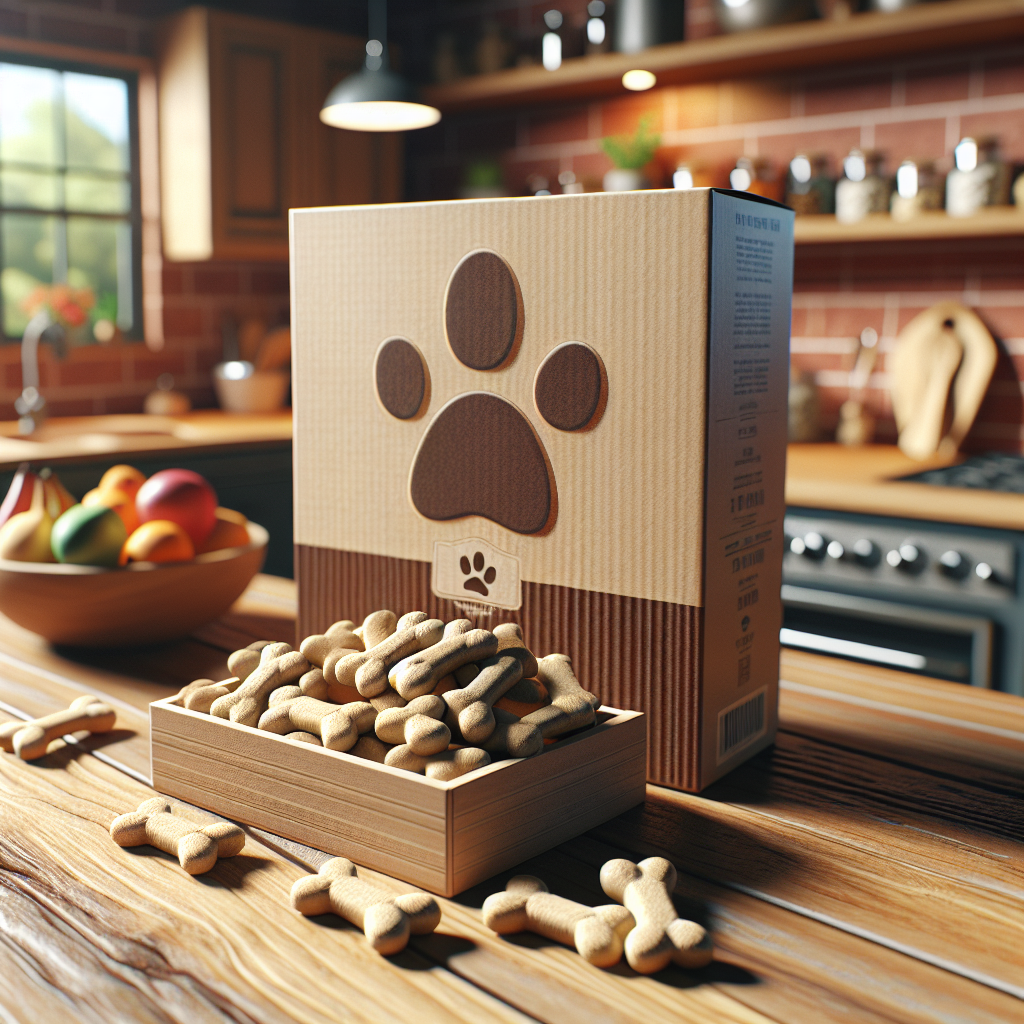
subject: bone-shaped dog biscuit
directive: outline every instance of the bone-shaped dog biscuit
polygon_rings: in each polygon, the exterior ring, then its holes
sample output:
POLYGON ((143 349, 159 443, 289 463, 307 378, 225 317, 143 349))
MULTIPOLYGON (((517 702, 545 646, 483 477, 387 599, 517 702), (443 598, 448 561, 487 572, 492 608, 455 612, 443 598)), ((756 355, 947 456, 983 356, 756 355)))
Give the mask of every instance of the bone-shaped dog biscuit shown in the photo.
POLYGON ((285 734, 285 738, 294 741, 316 746, 323 746, 321 739, 317 736, 311 733, 303 731, 296 731, 285 734))
MULTIPOLYGON (((385 692, 377 696, 369 698, 369 702, 379 713, 389 709, 405 707, 409 703, 395 691, 388 688, 385 692)), ((359 691, 354 691, 357 695, 359 691)))
POLYGON ((386 765, 426 775, 426 777, 440 781, 451 781, 492 762, 490 755, 482 749, 471 747, 463 747, 429 756, 423 756, 413 753, 407 744, 391 747, 383 761, 386 765))
POLYGON ((350 655, 338 663, 336 677, 339 684, 348 685, 351 681, 364 698, 378 696, 388 689, 388 670, 396 663, 418 651, 436 644, 441 638, 444 624, 438 619, 428 619, 401 631, 397 631, 363 654, 350 655))
POLYGON ((523 723, 538 725, 545 739, 592 725, 595 719, 595 711, 600 705, 600 698, 582 688, 573 672, 570 658, 562 654, 554 654, 540 659, 538 665, 538 676, 546 687, 551 698, 551 704, 523 717, 523 723))
POLYGON ((391 668, 388 677, 389 681, 402 697, 408 700, 431 692, 441 678, 465 664, 493 656, 497 651, 498 639, 487 630, 472 629, 462 633, 451 636, 406 658, 391 668))
POLYGON ((629 965, 639 973, 650 974, 663 969, 671 960, 682 967, 693 968, 705 966, 713 957, 713 944, 710 936, 701 925, 679 918, 671 899, 677 876, 675 867, 666 858, 652 857, 635 864, 625 859, 615 859, 604 864, 600 873, 601 886, 608 896, 622 903, 633 915, 637 923, 625 940, 625 953, 629 965))
POLYGON ((412 701, 404 707, 386 710, 378 714, 373 726, 378 739, 386 743, 397 745, 406 744, 415 755, 427 756, 447 750, 451 740, 450 730, 441 720, 447 707, 442 699, 430 693, 412 701))
POLYGON ((452 637, 468 632, 474 628, 472 621, 468 619, 462 618, 452 620, 445 624, 442 638, 446 640, 452 637))
POLYGON ((263 650, 260 665, 234 692, 218 698, 211 706, 210 712, 214 717, 225 718, 243 725, 256 726, 262 713, 267 709, 270 693, 279 687, 294 682, 307 672, 310 667, 306 658, 286 644, 272 644, 263 650))
POLYGON ((534 876, 520 875, 509 880, 505 891, 488 896, 482 906, 483 924, 500 935, 530 931, 576 949, 586 961, 599 967, 611 967, 621 959, 624 940, 635 924, 633 914, 624 906, 610 905, 592 908, 550 893, 542 880, 534 876))
POLYGON ((415 626, 427 620, 429 617, 425 612, 417 610, 406 613, 399 618, 396 624, 395 631, 397 632, 407 628, 415 626))
POLYGON ((383 955, 392 955, 406 947, 410 934, 430 934, 440 922, 441 912, 436 900, 425 893, 413 893, 394 896, 358 877, 353 863, 345 858, 333 858, 325 863, 316 874, 299 879, 293 886, 291 892, 292 907, 305 916, 314 916, 330 912, 342 917, 363 931, 372 948, 383 955))
POLYGON ((475 744, 485 741, 494 730, 496 721, 491 707, 520 679, 522 672, 522 661, 513 655, 499 654, 479 662, 480 672, 466 687, 450 690, 443 694, 443 699, 457 719, 459 730, 467 742, 475 744))
POLYGON ((232 675, 244 680, 260 665, 262 650, 271 645, 271 641, 260 640, 255 642, 240 650, 233 652, 228 658, 228 668, 232 675))
POLYGON ((296 684, 290 684, 278 688, 272 691, 268 699, 268 708, 271 708, 278 704, 295 699, 303 695, 300 687, 296 684))
POLYGON ((492 711, 496 724, 490 736, 479 745, 496 759, 530 757, 542 752, 544 744, 541 732, 536 726, 522 721, 515 714, 498 707, 493 707, 492 711))
POLYGON ((314 634, 305 638, 300 645, 300 651, 311 664, 323 669, 327 658, 336 650, 358 651, 363 649, 363 642, 352 630, 351 620, 343 620, 333 624, 322 634, 314 634))
POLYGON ((245 834, 238 826, 223 821, 205 826, 199 826, 171 813, 171 805, 160 796, 142 802, 137 810, 117 817, 110 826, 110 835, 119 846, 130 847, 149 844, 164 852, 177 857, 183 869, 193 875, 204 873, 212 868, 220 857, 233 857, 241 851, 245 842, 245 834))
POLYGON ((393 612, 384 609, 368 614, 356 633, 362 637, 365 649, 368 650, 376 646, 397 630, 397 619, 393 612))
POLYGON ((356 743, 347 753, 351 755, 383 764, 389 751, 393 747, 381 741, 374 735, 367 734, 359 737, 356 743))
POLYGON ((93 733, 110 732, 116 721, 116 711, 91 694, 77 698, 67 709, 34 720, 13 722, 0 726, 0 749, 14 753, 24 760, 32 760, 44 755, 50 742, 64 735, 83 730, 93 733))
POLYGON ((220 697, 235 691, 242 682, 237 676, 217 682, 210 680, 199 680, 189 685, 182 690, 178 697, 183 697, 183 704, 186 709, 201 713, 208 714, 213 703, 220 697))
POLYGON ((356 702, 340 706, 306 697, 298 697, 268 708, 259 719, 259 726, 261 730, 283 735, 297 730, 319 735, 325 748, 342 751, 350 749, 356 742, 360 734, 368 732, 372 729, 377 713, 368 703, 356 702))

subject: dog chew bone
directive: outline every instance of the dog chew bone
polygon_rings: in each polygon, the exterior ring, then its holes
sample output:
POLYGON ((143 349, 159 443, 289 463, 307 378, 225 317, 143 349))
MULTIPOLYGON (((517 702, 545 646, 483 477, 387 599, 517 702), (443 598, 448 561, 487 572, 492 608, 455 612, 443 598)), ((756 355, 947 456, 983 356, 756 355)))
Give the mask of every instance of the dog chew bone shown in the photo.
POLYGON ((448 728, 442 721, 446 706, 440 697, 429 694, 415 699, 404 707, 385 710, 378 715, 373 726, 378 739, 386 743, 398 745, 406 744, 414 754, 425 756, 439 753, 447 749, 451 740, 451 734, 448 728))
POLYGON ((544 745, 542 733, 535 725, 522 722, 515 714, 494 706, 492 712, 496 723, 491 735, 479 745, 490 754, 494 760, 509 758, 521 758, 534 756, 542 751, 544 745))
POLYGON ((516 655, 523 663, 523 678, 532 679, 537 675, 538 663, 536 658, 526 645, 521 628, 518 623, 502 623, 494 626, 493 633, 499 640, 498 654, 506 653, 516 655))
POLYGON ((300 730, 285 734, 285 738, 294 741, 316 746, 323 746, 322 742, 319 737, 311 733, 300 730))
POLYGON ((600 705, 600 699, 583 689, 574 675, 569 657, 561 654, 553 654, 539 660, 538 676, 546 687, 551 698, 551 704, 523 717, 522 722, 536 725, 541 731, 545 739, 592 725, 595 718, 595 711, 600 705))
POLYGON ((362 697, 379 696, 389 688, 388 671, 392 665, 422 649, 434 645, 441 639, 444 624, 438 619, 427 619, 402 631, 393 633, 379 644, 362 655, 348 656, 336 669, 336 679, 342 685, 348 684, 350 677, 362 697))
POLYGON ((333 858, 325 863, 316 874, 299 879, 292 887, 291 900, 293 908, 306 917, 333 912, 362 930, 372 948, 382 955, 391 955, 404 949, 411 934, 430 934, 440 922, 441 912, 436 900, 427 894, 419 892, 394 896, 359 878, 352 862, 344 858, 333 858))
POLYGON ((312 697, 319 700, 326 700, 328 693, 328 686, 321 668, 313 667, 299 678, 298 685, 302 695, 312 697))
POLYGON ((381 741, 375 736, 368 734, 359 737, 358 741, 347 753, 353 756, 377 762, 381 764, 385 762, 386 756, 391 747, 381 741))
POLYGON ((440 781, 449 781, 491 763, 490 755, 482 749, 471 747, 464 747, 429 756, 423 756, 414 754, 405 743, 389 750, 384 761, 386 765, 426 775, 426 777, 440 781))
POLYGON ((675 867, 666 858, 652 857, 635 864, 625 859, 615 859, 604 864, 600 873, 601 887, 608 896, 622 903, 633 915, 637 923, 625 940, 625 954, 630 967, 642 974, 650 974, 663 969, 671 960, 682 967, 693 968, 705 966, 713 957, 713 944, 710 936, 701 925, 679 918, 671 899, 677 876, 675 867))
POLYGON ((240 677, 233 677, 219 682, 205 681, 205 685, 195 686, 191 689, 187 687, 182 692, 184 696, 183 704, 186 709, 202 713, 209 714, 213 702, 222 696, 235 691, 241 683, 240 677))
POLYGON ((448 691, 443 694, 443 700, 457 717, 459 730, 468 743, 474 744, 482 742, 488 738, 494 730, 496 722, 491 706, 507 692, 519 679, 522 673, 522 661, 513 655, 498 654, 479 662, 480 673, 465 687, 448 691))
POLYGON ((93 695, 85 695, 74 700, 68 708, 34 720, 13 722, 0 727, 0 749, 14 753, 25 761, 43 756, 50 742, 67 734, 83 730, 93 733, 109 732, 116 722, 116 711, 93 695))
POLYGON ((270 694, 268 701, 268 708, 272 708, 276 705, 302 696, 301 688, 296 684, 290 684, 276 689, 270 694))
POLYGON ((214 717, 226 718, 235 723, 256 727, 261 714, 267 709, 270 693, 279 687, 296 681, 310 669, 309 663, 301 653, 293 650, 287 645, 281 644, 264 648, 263 656, 277 647, 288 648, 279 654, 270 656, 233 692, 217 699, 211 707, 210 712, 214 717))
POLYGON ((443 639, 449 639, 450 637, 459 635, 468 632, 474 628, 471 620, 463 618, 449 621, 444 628, 443 639))
POLYGON ((236 651, 229 655, 227 663, 229 672, 234 676, 244 680, 259 666, 262 650, 271 644, 271 641, 256 641, 245 648, 236 651))
POLYGON ((379 696, 369 698, 369 703, 379 712, 395 708, 401 708, 406 706, 408 702, 395 691, 388 688, 389 689, 379 696))
POLYGON ((542 880, 534 876, 518 875, 509 880, 505 891, 493 894, 484 901, 482 909, 484 925, 500 935, 529 931, 574 948, 588 962, 599 967, 611 967, 621 960, 624 940, 635 923, 632 913, 625 906, 611 905, 592 908, 550 893, 542 880))
POLYGON ((376 646, 389 636, 395 632, 397 625, 397 619, 393 612, 386 610, 380 610, 367 615, 360 627, 365 649, 369 650, 376 646))
POLYGON ((177 857, 182 868, 191 875, 201 874, 212 869, 219 857, 233 857, 241 851, 245 842, 245 835, 241 828, 227 822, 220 822, 205 826, 199 826, 171 813, 171 805, 160 796, 142 802, 137 810, 115 818, 110 827, 110 835, 120 847, 130 847, 148 844, 164 852, 177 857))
POLYGON ((487 630, 473 629, 463 633, 451 636, 401 661, 391 669, 388 677, 391 684, 407 701, 431 692, 441 678, 467 663, 491 657, 497 652, 497 638, 487 630))
POLYGON ((398 619, 395 629, 396 632, 417 625, 430 617, 424 612, 416 610, 406 613, 398 619))
POLYGON ((325 749, 345 751, 354 746, 360 734, 372 730, 377 713, 368 703, 356 702, 340 706, 306 697, 297 697, 269 708, 259 719, 259 729, 281 735, 297 730, 319 735, 325 749))
POLYGON ((333 650, 361 650, 363 646, 361 639, 352 632, 350 619, 332 624, 323 634, 314 634, 305 638, 300 645, 300 651, 311 664, 323 669, 326 660, 333 650))

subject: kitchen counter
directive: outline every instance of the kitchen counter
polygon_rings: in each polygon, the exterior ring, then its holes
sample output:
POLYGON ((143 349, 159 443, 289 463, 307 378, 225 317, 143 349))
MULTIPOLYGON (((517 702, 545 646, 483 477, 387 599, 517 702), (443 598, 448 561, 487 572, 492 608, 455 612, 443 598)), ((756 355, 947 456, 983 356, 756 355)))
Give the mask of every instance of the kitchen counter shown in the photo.
POLYGON ((1024 495, 905 482, 897 478, 950 464, 950 459, 937 459, 921 462, 910 459, 895 446, 885 445, 846 446, 832 443, 790 444, 788 448, 785 500, 788 506, 804 507, 946 522, 1015 530, 1024 530, 1024 495))
MULTIPOLYGON (((244 852, 197 879, 186 876, 174 860, 147 847, 122 851, 106 834, 112 819, 150 796, 147 702, 169 695, 194 677, 225 677, 227 653, 257 638, 294 639, 295 591, 291 582, 259 575, 232 612, 186 641, 150 650, 71 656, 0 618, 0 721, 45 714, 88 691, 110 699, 120 716, 114 732, 67 745, 57 740, 46 757, 30 764, 0 753, 0 1005, 11 1020, 335 1021, 339 1019, 489 1022, 763 1024, 775 1022, 1018 1021, 1024 995, 1021 792, 1024 781, 1024 702, 1017 698, 791 651, 784 652, 778 742, 697 797, 648 786, 646 804, 516 869, 541 875, 555 892, 592 904, 608 902, 597 885, 598 867, 609 857, 667 855, 679 868, 676 905, 708 923, 716 942, 716 962, 701 971, 668 970, 644 979, 624 966, 601 972, 571 951, 531 934, 498 938, 481 925, 483 896, 502 888, 511 871, 442 904, 443 918, 436 935, 414 937, 405 953, 384 959, 369 951, 361 934, 335 917, 302 919, 288 905, 292 882, 324 861, 323 854, 250 828, 244 852)), ((370 871, 361 872, 393 892, 410 888, 370 871)))
POLYGON ((286 409, 272 414, 230 414, 217 410, 204 410, 178 416, 112 415, 54 418, 47 420, 29 439, 19 436, 17 421, 0 422, 0 473, 24 461, 49 465, 111 457, 154 456, 171 452, 210 452, 234 447, 290 442, 292 435, 291 411, 286 409))

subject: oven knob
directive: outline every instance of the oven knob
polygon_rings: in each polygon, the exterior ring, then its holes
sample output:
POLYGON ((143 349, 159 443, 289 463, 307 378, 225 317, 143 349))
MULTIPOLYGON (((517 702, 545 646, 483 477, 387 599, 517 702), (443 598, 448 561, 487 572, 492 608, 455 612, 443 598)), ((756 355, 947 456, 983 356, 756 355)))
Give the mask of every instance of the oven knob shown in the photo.
POLYGON ((830 541, 826 548, 826 552, 829 558, 838 561, 844 559, 846 552, 843 544, 837 540, 830 541))
POLYGON ((812 531, 804 535, 802 543, 804 548, 803 553, 805 557, 814 560, 821 560, 825 556, 827 545, 825 538, 821 534, 812 531))
POLYGON ((867 567, 874 567, 879 563, 881 556, 880 550, 876 544, 867 538, 861 538, 854 543, 853 548, 853 553, 856 560, 860 565, 867 567))
POLYGON ((979 562, 975 568, 975 574, 982 580, 994 584, 1003 585, 1004 581, 1000 574, 987 562, 979 562))
POLYGON ((887 563, 892 567, 909 574, 916 574, 923 568, 925 560, 923 554, 917 546, 909 543, 903 543, 898 549, 890 550, 886 556, 887 563))
POLYGON ((939 559, 939 569, 945 576, 955 579, 963 579, 969 574, 970 568, 969 562, 960 552, 951 549, 943 553, 939 559))

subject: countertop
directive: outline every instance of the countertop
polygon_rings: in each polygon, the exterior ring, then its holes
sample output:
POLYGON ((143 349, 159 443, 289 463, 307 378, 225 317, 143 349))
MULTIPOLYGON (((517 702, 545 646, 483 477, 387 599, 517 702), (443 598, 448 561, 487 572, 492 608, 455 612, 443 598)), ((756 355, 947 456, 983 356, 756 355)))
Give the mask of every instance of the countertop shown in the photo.
MULTIPOLYGON (((293 639, 296 591, 289 581, 259 576, 231 613, 188 640, 148 651, 69 656, 0 618, 0 721, 49 713, 87 691, 107 697, 119 711, 115 732, 66 745, 57 740, 46 757, 30 764, 0 753, 0 1016, 10 1021, 239 1021, 552 1022, 707 1022, 1018 1022, 1024 990, 1024 895, 1020 867, 1024 844, 1020 798, 1024 775, 1024 700, 788 650, 782 655, 781 728, 776 744, 697 797, 648 786, 646 804, 516 869, 540 875, 559 894, 594 904, 606 902, 598 886, 598 866, 610 857, 668 856, 679 868, 676 905, 709 923, 717 946, 714 964, 700 971, 669 970, 645 979, 623 966, 601 972, 565 948, 529 934, 500 938, 482 927, 479 909, 484 896, 503 887, 509 872, 443 904, 438 933, 414 938, 405 953, 386 959, 371 953, 360 933, 334 917, 304 920, 289 908, 289 887, 323 856, 249 828, 245 851, 199 878, 188 877, 172 859, 147 847, 122 851, 108 839, 109 822, 150 795, 147 702, 170 694, 194 677, 224 677, 227 653, 256 638, 293 639)), ((367 871, 363 874, 395 892, 410 887, 367 871)))
POLYGON ((885 445, 846 446, 837 443, 790 444, 787 450, 786 505, 947 522, 1014 530, 1024 530, 1024 495, 905 482, 897 478, 950 464, 950 459, 936 459, 920 462, 910 459, 895 446, 885 445))
POLYGON ((52 465, 123 455, 156 454, 172 451, 200 452, 234 447, 290 442, 292 435, 291 409, 268 414, 231 414, 216 410, 198 411, 179 416, 133 415, 107 415, 54 418, 48 420, 29 438, 19 437, 17 421, 0 422, 0 471, 7 470, 24 461, 52 465))

